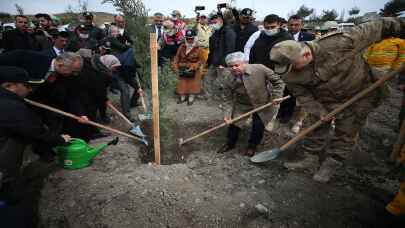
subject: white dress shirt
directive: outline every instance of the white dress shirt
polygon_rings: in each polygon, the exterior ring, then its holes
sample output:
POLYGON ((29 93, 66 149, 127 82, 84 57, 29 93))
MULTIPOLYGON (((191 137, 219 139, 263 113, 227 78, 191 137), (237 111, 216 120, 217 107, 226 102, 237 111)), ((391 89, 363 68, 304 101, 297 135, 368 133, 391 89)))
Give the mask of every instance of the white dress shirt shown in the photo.
POLYGON ((245 61, 248 62, 249 62, 250 53, 251 49, 258 38, 259 38, 262 31, 258 30, 250 36, 250 37, 245 45, 244 49, 245 61))

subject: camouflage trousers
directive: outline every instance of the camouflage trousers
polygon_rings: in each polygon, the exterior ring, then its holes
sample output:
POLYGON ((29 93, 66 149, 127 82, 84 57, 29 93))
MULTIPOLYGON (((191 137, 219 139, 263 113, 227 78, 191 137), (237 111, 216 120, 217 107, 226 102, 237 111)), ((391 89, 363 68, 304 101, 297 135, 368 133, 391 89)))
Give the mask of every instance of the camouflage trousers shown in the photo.
MULTIPOLYGON (((301 149, 305 152, 314 153, 319 155, 324 158, 331 157, 340 161, 352 158, 352 153, 357 145, 361 128, 365 125, 368 114, 378 105, 379 97, 377 93, 372 93, 351 106, 341 113, 336 116, 335 123, 335 129, 333 130, 330 123, 325 123, 306 137, 300 145, 298 149, 301 149)), ((308 124, 312 125, 314 123, 319 120, 320 117, 309 113, 308 120, 308 124)), ((330 112, 341 104, 329 104, 323 106, 330 112)))

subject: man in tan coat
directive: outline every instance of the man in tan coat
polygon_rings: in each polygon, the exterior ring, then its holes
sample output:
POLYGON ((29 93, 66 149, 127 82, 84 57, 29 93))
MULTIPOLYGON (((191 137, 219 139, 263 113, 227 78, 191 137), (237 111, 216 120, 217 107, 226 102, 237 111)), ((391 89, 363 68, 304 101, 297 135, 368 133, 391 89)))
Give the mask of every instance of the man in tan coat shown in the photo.
MULTIPOLYGON (((283 75, 283 79, 286 83, 288 88, 298 100, 304 109, 312 115, 313 121, 322 119, 326 122, 331 122, 322 117, 370 85, 378 79, 379 75, 371 75, 369 67, 361 55, 369 45, 391 36, 403 38, 405 30, 405 20, 397 18, 383 18, 383 19, 361 24, 348 33, 332 33, 318 40, 309 42, 284 41, 274 46, 270 54, 271 60, 277 63, 275 72, 283 75)), ((308 168, 313 165, 316 158, 313 154, 320 155, 321 166, 312 179, 321 182, 328 182, 342 162, 351 157, 351 153, 358 139, 358 133, 366 121, 367 116, 379 103, 383 95, 383 88, 380 88, 359 101, 335 117, 336 128, 333 136, 328 135, 330 125, 325 124, 307 137, 299 148, 303 150, 306 156, 304 160, 297 163, 285 163, 286 168, 308 168), (326 143, 329 136, 330 142, 326 143)))
MULTIPOLYGON (((268 103, 275 99, 282 97, 285 86, 279 75, 275 74, 273 71, 261 64, 247 64, 244 59, 245 57, 242 52, 236 52, 227 55, 225 62, 230 69, 232 74, 226 77, 224 81, 225 87, 231 94, 231 103, 225 115, 225 120, 227 123, 231 119, 239 116, 244 113, 268 103)), ((257 145, 259 145, 263 137, 265 125, 274 120, 278 113, 279 105, 262 110, 252 115, 252 128, 247 149, 244 154, 251 157, 255 154, 257 145)), ((227 144, 220 149, 219 152, 225 152, 235 148, 238 138, 239 133, 244 123, 243 120, 229 125, 227 139, 227 144)))

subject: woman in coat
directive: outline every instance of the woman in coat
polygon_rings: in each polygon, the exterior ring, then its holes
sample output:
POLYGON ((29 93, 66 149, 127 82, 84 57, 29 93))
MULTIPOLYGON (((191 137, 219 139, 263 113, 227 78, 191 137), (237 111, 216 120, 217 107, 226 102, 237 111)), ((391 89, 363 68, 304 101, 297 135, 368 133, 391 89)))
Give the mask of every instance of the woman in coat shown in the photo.
POLYGON ((185 102, 187 100, 187 105, 192 105, 195 99, 195 95, 200 94, 201 90, 201 81, 202 75, 201 68, 204 63, 203 51, 198 45, 198 43, 195 38, 197 36, 193 30, 187 30, 185 42, 180 46, 174 59, 173 66, 174 71, 178 73, 178 80, 176 90, 176 92, 179 96, 178 104, 185 102))

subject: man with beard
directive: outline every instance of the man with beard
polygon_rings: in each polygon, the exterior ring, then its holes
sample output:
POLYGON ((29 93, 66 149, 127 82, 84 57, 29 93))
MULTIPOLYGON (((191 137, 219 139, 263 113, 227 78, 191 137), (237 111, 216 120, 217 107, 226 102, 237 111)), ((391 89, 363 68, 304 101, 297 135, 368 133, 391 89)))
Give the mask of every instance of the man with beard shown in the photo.
POLYGON ((105 35, 102 29, 101 29, 96 26, 95 25, 93 19, 94 21, 94 16, 92 13, 88 12, 84 12, 82 16, 84 17, 84 24, 86 27, 88 31, 89 35, 90 38, 95 40, 98 41, 102 40, 103 39, 105 35))
POLYGON ((36 48, 35 40, 33 38, 28 32, 28 19, 26 16, 22 15, 19 15, 15 16, 15 29, 7 31, 3 33, 3 38, 2 42, 4 50, 4 52, 6 52, 19 49, 28 50, 35 50, 36 48))
POLYGON ((35 29, 34 37, 37 43, 38 47, 40 51, 51 48, 52 46, 52 35, 56 30, 56 28, 53 28, 52 24, 52 20, 49 14, 40 13, 35 15, 35 17, 38 21, 39 25, 35 29))

